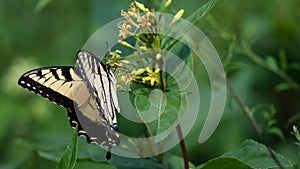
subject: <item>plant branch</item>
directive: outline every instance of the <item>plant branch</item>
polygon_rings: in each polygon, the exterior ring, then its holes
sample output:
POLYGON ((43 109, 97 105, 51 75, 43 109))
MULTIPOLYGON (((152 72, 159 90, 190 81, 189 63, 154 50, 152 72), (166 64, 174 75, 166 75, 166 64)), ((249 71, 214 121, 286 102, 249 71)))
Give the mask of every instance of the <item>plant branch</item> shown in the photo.
POLYGON ((257 123, 256 119, 252 116, 249 108, 245 105, 243 103, 239 97, 237 95, 231 84, 226 80, 226 83, 228 87, 230 93, 233 98, 237 103, 241 109, 250 121, 251 123, 254 127, 256 131, 260 137, 262 141, 266 146, 272 159, 273 159, 280 169, 284 169, 284 168, 278 159, 275 155, 273 151, 271 149, 269 145, 265 140, 264 137, 264 133, 262 129, 258 123, 257 123))
POLYGON ((189 169, 189 162, 186 148, 182 133, 180 124, 179 123, 176 127, 177 132, 179 140, 180 140, 180 145, 183 156, 184 162, 184 167, 185 169, 189 169))
MULTIPOLYGON (((177 134, 180 141, 180 145, 183 157, 184 163, 184 169, 189 169, 189 162, 186 148, 180 124, 179 123, 176 127, 177 134)), ((166 86, 165 73, 163 70, 166 70, 164 69, 164 65, 165 61, 163 56, 159 61, 159 66, 161 70, 160 73, 160 77, 161 89, 165 94, 166 90, 166 86)))
POLYGON ((250 110, 247 106, 243 104, 239 97, 237 95, 231 84, 230 84, 228 80, 226 80, 226 84, 228 88, 230 93, 233 98, 237 103, 240 108, 250 121, 253 126, 254 127, 256 131, 259 135, 261 138, 263 135, 263 131, 261 127, 259 125, 255 119, 251 114, 250 110))
POLYGON ((262 59, 260 56, 253 52, 253 51, 247 43, 243 43, 240 45, 235 46, 239 49, 240 53, 241 53, 247 56, 254 62, 259 65, 264 67, 270 71, 277 75, 281 78, 287 82, 291 84, 292 88, 298 91, 300 90, 300 85, 295 81, 285 72, 279 68, 277 67, 275 67, 267 63, 266 60, 262 59))
MULTIPOLYGON (((240 53, 246 56, 247 57, 255 63, 261 66, 270 71, 278 76, 286 82, 290 84, 291 87, 297 91, 300 91, 300 84, 298 83, 289 76, 286 72, 276 65, 272 65, 267 62, 268 61, 263 59, 253 51, 248 43, 238 40, 238 39, 234 33, 230 31, 222 29, 225 26, 220 25, 211 15, 206 15, 206 19, 211 26, 216 32, 220 37, 227 41, 240 53)), ((227 62, 230 62, 232 56, 228 58, 227 62)))

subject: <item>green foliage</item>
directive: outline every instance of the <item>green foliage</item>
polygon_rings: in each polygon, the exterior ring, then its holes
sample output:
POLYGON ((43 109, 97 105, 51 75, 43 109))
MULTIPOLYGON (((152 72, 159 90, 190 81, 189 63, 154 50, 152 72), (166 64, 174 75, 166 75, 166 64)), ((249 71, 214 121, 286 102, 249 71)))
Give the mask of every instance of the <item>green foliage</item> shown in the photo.
MULTIPOLYGON (((245 140, 241 146, 232 151, 228 152, 223 155, 225 157, 230 157, 235 158, 252 167, 253 168, 259 168, 266 169, 271 168, 277 166, 273 158, 271 158, 268 148, 264 145, 253 140, 245 140)), ((291 167, 292 165, 290 161, 285 157, 271 150, 279 161, 283 167, 291 167)))
POLYGON ((231 168, 238 169, 253 169, 253 168, 249 166, 234 158, 228 157, 220 157, 211 160, 202 166, 196 168, 199 169, 221 169, 219 168, 226 169, 233 169, 231 168))
POLYGON ((278 126, 276 116, 276 110, 274 106, 275 105, 260 105, 253 107, 251 110, 253 117, 257 119, 265 135, 270 134, 274 135, 278 137, 283 140, 284 140, 284 136, 282 132, 278 126))
POLYGON ((218 0, 208 0, 207 2, 200 7, 190 15, 186 18, 189 22, 194 23, 198 22, 203 17, 207 14, 209 13, 209 12, 213 7, 217 1, 218 0))
POLYGON ((75 128, 77 129, 74 129, 72 137, 70 141, 66 147, 63 154, 57 167, 57 169, 73 169, 75 167, 77 156, 77 139, 78 141, 77 133, 78 127, 75 128))
MULTIPOLYGON (((180 114, 180 109, 182 106, 185 107, 182 103, 180 98, 178 98, 178 91, 173 91, 173 89, 167 89, 171 91, 164 93, 157 89, 153 90, 146 88, 143 88, 136 90, 134 102, 139 114, 141 119, 144 121, 151 119, 156 119, 150 122, 145 122, 150 132, 151 131, 150 135, 155 136, 163 133, 164 132, 174 128, 180 114)), ((164 139, 167 135, 166 134, 159 139, 164 139)))
MULTIPOLYGON (((199 133, 202 119, 197 119, 197 128, 193 129, 193 136, 185 138, 190 156, 190 168, 204 169, 221 168, 278 168, 273 159, 277 159, 285 168, 299 168, 299 130, 295 126, 299 126, 300 118, 299 76, 300 64, 299 56, 300 36, 299 24, 300 14, 298 8, 300 4, 298 0, 280 1, 273 3, 265 1, 249 1, 246 6, 244 0, 231 0, 230 2, 211 0, 204 1, 192 0, 188 1, 173 1, 173 6, 168 9, 174 13, 180 8, 185 8, 184 18, 200 27, 207 34, 218 51, 226 69, 228 81, 232 85, 244 107, 253 107, 248 111, 250 120, 246 119, 247 115, 242 114, 243 109, 237 106, 235 100, 230 93, 230 105, 226 108, 223 119, 215 135, 205 144, 200 144, 194 140, 199 133), (262 142, 266 141, 277 151, 271 150, 276 157, 271 156, 267 147, 259 142, 245 139, 260 136, 251 125, 251 120, 256 121, 263 132, 262 142), (291 129, 296 140, 295 145, 291 143, 289 133, 291 129), (268 136, 275 135, 281 139, 268 136), (268 105, 262 107, 255 105, 268 105)), ((0 92, 0 146, 2 157, 0 161, 0 168, 7 169, 26 169, 43 167, 44 169, 53 168, 59 163, 58 168, 140 168, 164 168, 175 169, 183 168, 183 158, 178 146, 163 155, 163 161, 157 160, 157 157, 134 159, 126 158, 113 155, 110 161, 105 160, 105 151, 93 144, 88 144, 84 138, 79 138, 77 148, 77 135, 75 130, 69 143, 70 131, 66 111, 36 96, 22 90, 16 84, 18 77, 27 70, 42 66, 59 65, 74 65, 75 54, 86 40, 98 27, 119 16, 120 9, 126 8, 131 1, 84 1, 80 2, 45 0, 40 0, 35 2, 27 0, 21 2, 13 1, 0 1, 0 20, 1 26, 0 35, 1 39, 0 46, 1 51, 0 74, 1 87, 0 92)), ((137 88, 133 101, 141 118, 148 119, 146 112, 156 111, 159 118, 153 122, 146 123, 147 131, 152 135, 160 134, 176 122, 176 117, 180 116, 178 108, 179 104, 185 103, 185 97, 178 97, 178 87, 172 78, 166 73, 167 92, 163 93, 159 90, 144 85, 137 88), (152 106, 160 102, 159 106, 152 106)), ((152 37, 144 40, 148 43, 154 42, 156 47, 162 46, 169 51, 180 55, 188 66, 197 76, 203 73, 199 71, 201 67, 193 57, 193 51, 172 38, 164 41, 152 37)), ((182 64, 174 68, 174 74, 181 75, 180 79, 189 85, 189 79, 182 71, 182 64)), ((209 95, 201 101, 200 106, 205 107, 210 97, 209 95)), ((165 1, 155 1, 154 7, 158 6, 162 7, 165 1)), ((130 57, 133 59, 148 56, 142 54, 130 57)), ((199 84, 206 80, 199 76, 199 84)), ((199 86, 202 90, 206 90, 208 86, 199 86)), ((133 51, 121 53, 128 55, 133 51)), ((188 32, 188 27, 182 29, 188 32)))
POLYGON ((52 3, 53 0, 39 0, 35 7, 35 11, 38 12, 39 12, 43 9, 45 8, 52 3))

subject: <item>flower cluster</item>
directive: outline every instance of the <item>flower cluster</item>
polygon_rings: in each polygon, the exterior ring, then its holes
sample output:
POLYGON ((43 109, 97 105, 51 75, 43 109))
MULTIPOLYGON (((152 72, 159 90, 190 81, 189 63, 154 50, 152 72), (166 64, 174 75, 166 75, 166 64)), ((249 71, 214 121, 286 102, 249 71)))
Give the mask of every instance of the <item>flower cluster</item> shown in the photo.
MULTIPOLYGON (((163 69, 159 63, 162 63, 163 56, 162 55, 161 45, 160 28, 159 28, 162 24, 161 17, 155 15, 158 14, 150 10, 141 3, 136 1, 135 1, 130 4, 128 11, 121 10, 121 16, 123 16, 124 20, 118 23, 119 33, 119 37, 122 39, 118 43, 125 47, 129 48, 133 50, 137 57, 120 57, 121 51, 117 50, 109 53, 112 57, 113 65, 118 66, 118 70, 117 74, 119 75, 118 80, 119 87, 126 90, 127 87, 127 90, 132 82, 145 84, 146 85, 159 87, 161 83, 160 75, 163 69), (127 37, 134 37, 136 40, 136 44, 132 45, 125 41, 127 37), (148 57, 143 57, 142 54, 148 54, 148 57)), ((177 21, 181 18, 184 12, 183 10, 179 10, 172 20, 168 25, 171 26, 177 21)), ((172 2, 171 0, 167 0, 162 7, 161 11, 167 9, 172 2)))
POLYGON ((141 29, 143 31, 150 31, 151 33, 151 28, 153 24, 152 21, 153 23, 154 16, 152 12, 141 3, 140 3, 136 1, 132 3, 131 3, 127 13, 125 10, 121 10, 121 17, 122 15, 125 19, 125 21, 123 21, 118 24, 119 32, 119 37, 121 38, 125 38, 129 36, 135 36, 137 31, 141 29))

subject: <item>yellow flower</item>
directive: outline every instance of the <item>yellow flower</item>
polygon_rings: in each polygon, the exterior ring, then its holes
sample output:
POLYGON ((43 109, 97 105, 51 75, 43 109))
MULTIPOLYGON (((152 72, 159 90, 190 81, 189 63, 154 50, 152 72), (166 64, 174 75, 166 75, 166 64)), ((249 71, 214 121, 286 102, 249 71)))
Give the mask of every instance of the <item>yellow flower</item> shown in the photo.
POLYGON ((150 85, 153 86, 154 86, 155 82, 159 83, 159 74, 160 70, 159 68, 155 68, 155 71, 154 71, 149 67, 147 67, 146 70, 148 72, 148 76, 147 77, 143 77, 142 79, 143 83, 146 83, 146 81, 150 81, 150 85))

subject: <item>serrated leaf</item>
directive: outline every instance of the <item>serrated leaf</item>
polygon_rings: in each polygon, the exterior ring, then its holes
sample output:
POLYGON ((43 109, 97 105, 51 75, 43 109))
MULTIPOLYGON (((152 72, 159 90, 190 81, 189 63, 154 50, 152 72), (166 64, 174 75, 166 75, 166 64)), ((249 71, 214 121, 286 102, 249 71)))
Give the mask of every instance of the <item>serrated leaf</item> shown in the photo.
MULTIPOLYGON (((253 140, 245 140, 242 145, 236 149, 223 155, 225 157, 233 157, 238 159, 252 167, 255 168, 267 169, 277 167, 277 165, 274 160, 275 159, 272 159, 266 146, 253 140)), ((272 150, 274 154, 283 167, 291 167, 292 165, 290 161, 285 157, 279 154, 272 150)))
POLYGON ((204 164, 204 165, 197 167, 197 169, 254 169, 251 167, 239 160, 231 157, 220 157, 211 160, 204 164))
POLYGON ((77 132, 78 128, 76 126, 76 129, 74 129, 72 137, 70 140, 70 141, 66 147, 62 156, 59 163, 56 168, 59 169, 73 169, 75 167, 77 156, 77 143, 78 137, 77 132))

